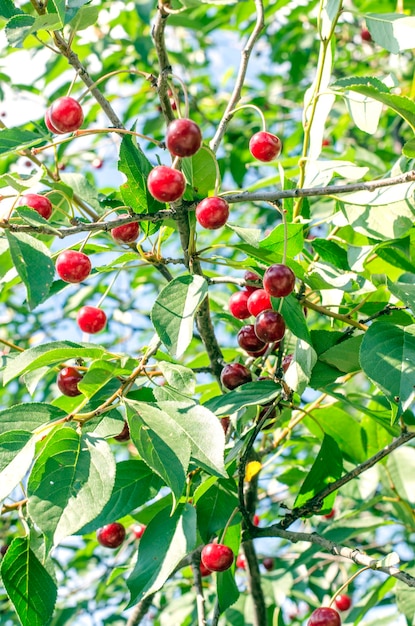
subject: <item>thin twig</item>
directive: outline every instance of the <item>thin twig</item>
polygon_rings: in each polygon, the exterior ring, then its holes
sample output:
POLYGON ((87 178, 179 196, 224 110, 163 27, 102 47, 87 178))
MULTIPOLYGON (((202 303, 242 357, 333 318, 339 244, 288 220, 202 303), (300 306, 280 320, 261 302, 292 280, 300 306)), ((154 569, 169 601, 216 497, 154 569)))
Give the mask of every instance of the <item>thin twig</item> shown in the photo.
POLYGON ((205 602, 203 591, 202 580, 200 568, 200 552, 195 552, 192 556, 192 570, 193 574, 195 591, 196 595, 196 601, 198 620, 197 626, 206 626, 207 622, 206 623, 205 602))

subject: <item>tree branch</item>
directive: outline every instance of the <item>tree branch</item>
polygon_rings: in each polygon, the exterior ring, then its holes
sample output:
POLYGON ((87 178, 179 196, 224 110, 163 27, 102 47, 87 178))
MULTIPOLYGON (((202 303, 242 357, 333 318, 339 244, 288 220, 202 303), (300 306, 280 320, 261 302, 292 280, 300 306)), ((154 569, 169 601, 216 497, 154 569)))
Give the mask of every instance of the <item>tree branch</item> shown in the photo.
POLYGON ((233 110, 241 98, 241 94, 246 75, 249 60, 254 46, 264 26, 264 10, 262 0, 254 0, 256 9, 256 24, 246 44, 241 52, 241 59, 238 73, 234 87, 223 116, 217 128, 215 135, 210 143, 211 149, 216 152, 226 131, 227 127, 233 116, 233 110))
POLYGON ((200 569, 200 552, 196 550, 192 556, 192 570, 194 579, 194 583, 196 596, 196 601, 198 620, 198 626, 206 626, 205 600, 203 594, 202 579, 200 569))
POLYGON ((126 626, 138 626, 148 611, 152 603, 155 593, 148 596, 136 605, 134 607, 132 612, 127 621, 126 626))

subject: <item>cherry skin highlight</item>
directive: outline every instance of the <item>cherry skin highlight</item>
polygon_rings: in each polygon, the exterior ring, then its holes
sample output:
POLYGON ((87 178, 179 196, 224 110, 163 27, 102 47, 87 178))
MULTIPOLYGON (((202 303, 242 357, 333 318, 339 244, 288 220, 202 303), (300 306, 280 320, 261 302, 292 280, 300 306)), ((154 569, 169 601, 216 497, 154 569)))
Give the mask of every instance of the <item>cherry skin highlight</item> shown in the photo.
POLYGON ((82 379, 83 377, 79 371, 74 367, 65 367, 59 371, 57 378, 57 383, 58 387, 62 394, 71 397, 80 396, 81 392, 78 388, 78 384, 82 379))
POLYGON ((120 546, 123 542, 125 538, 126 534, 125 527, 121 523, 115 522, 106 525, 100 528, 96 532, 96 536, 98 541, 102 546, 114 549, 120 546))
POLYGON ((18 202, 18 206, 27 206, 35 210, 42 217, 47 220, 51 217, 53 211, 53 207, 51 202, 47 197, 39 194, 29 193, 20 197, 18 202))
POLYGON ((93 306, 83 306, 79 311, 77 317, 77 322, 79 327, 82 331, 86 333, 93 334, 97 333, 104 329, 106 325, 107 319, 105 312, 101 309, 93 306))
POLYGON ((293 291, 295 284, 295 276, 292 270, 287 266, 283 264, 274 264, 269 267, 264 274, 263 283, 265 291, 271 296, 276 297, 286 297, 293 291))
POLYGON ((272 305, 270 297, 268 293, 263 289, 257 289, 250 294, 247 303, 247 308, 250 314, 256 317, 261 312, 268 309, 272 309, 272 305))
POLYGON ((224 226, 229 216, 229 204, 222 198, 213 196, 213 197, 206 198, 197 205, 195 213, 197 222, 203 227, 210 230, 214 230, 224 226))
POLYGON ((230 298, 228 304, 230 313, 236 318, 242 320, 247 318, 251 315, 247 307, 247 303, 250 296, 250 292, 244 289, 240 291, 233 293, 230 298))
POLYGON ((173 121, 169 124, 166 135, 166 145, 169 152, 175 156, 182 157, 189 157, 195 154, 200 149, 202 142, 202 135, 199 127, 193 120, 186 118, 181 118, 173 121))
POLYGON ((133 532, 136 539, 141 539, 146 529, 146 525, 140 523, 133 526, 133 532))
MULTIPOLYGON (((111 229, 111 234, 114 240, 121 243, 131 243, 137 239, 139 232, 139 222, 131 222, 131 223, 119 226, 111 229)), ((128 217, 130 216, 126 214, 117 216, 120 218, 128 217)))
POLYGON ((352 604, 352 601, 349 595, 341 594, 335 598, 335 604, 338 610, 342 611, 346 611, 349 610, 352 604))
POLYGON ((237 556, 236 560, 236 564, 237 568, 244 569, 246 569, 247 564, 246 559, 246 557, 242 554, 241 554, 237 556))
POLYGON ((215 543, 211 543, 204 546, 201 553, 201 560, 205 567, 212 571, 222 572, 228 569, 231 567, 234 560, 234 555, 231 549, 223 544, 215 543))
POLYGON ((250 372, 243 364, 237 363, 232 363, 224 366, 224 367, 221 373, 221 382, 223 386, 230 390, 234 389, 241 385, 252 381, 252 376, 250 372))
POLYGON ((60 134, 72 132, 80 128, 84 119, 82 108, 78 101, 70 97, 62 97, 54 101, 47 111, 47 116, 45 113, 45 123, 52 132, 57 132, 60 134))
POLYGON ((283 317, 279 312, 271 310, 265 310, 259 314, 255 321, 255 325, 254 326, 256 335, 265 343, 270 343, 276 341, 280 341, 283 337, 285 333, 285 323, 283 317))
POLYGON ((317 609, 312 613, 308 622, 307 626, 341 626, 341 621, 340 616, 336 610, 328 607, 322 607, 317 609))
POLYGON ((269 162, 276 158, 280 155, 282 148, 281 140, 277 136, 265 131, 261 131, 254 134, 251 138, 249 144, 249 149, 252 155, 258 160, 264 162, 269 162))
POLYGON ((60 278, 66 282, 71 283, 77 283, 81 282, 89 276, 92 267, 89 257, 84 253, 73 250, 66 250, 58 255, 56 262, 56 270, 60 278))
POLYGON ((161 202, 173 202, 179 200, 182 196, 185 190, 186 184, 184 176, 181 171, 162 165, 152 169, 147 180, 147 186, 150 193, 155 199, 161 202))

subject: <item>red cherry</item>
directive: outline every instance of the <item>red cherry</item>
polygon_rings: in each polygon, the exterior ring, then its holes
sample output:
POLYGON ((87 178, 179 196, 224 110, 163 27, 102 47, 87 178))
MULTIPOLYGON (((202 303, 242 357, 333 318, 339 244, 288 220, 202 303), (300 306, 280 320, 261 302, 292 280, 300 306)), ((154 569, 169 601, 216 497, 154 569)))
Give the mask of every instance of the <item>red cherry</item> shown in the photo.
POLYGON ((256 514, 254 514, 253 518, 252 522, 253 520, 253 525, 255 526, 259 526, 260 521, 260 517, 256 514))
POLYGON ((223 198, 217 197, 204 198, 197 206, 195 212, 198 223, 204 228, 212 230, 222 227, 226 222, 229 216, 229 205, 223 198))
POLYGON ((254 327, 257 337, 265 343, 270 343, 276 341, 280 341, 283 337, 285 333, 285 323, 283 317, 279 312, 271 310, 265 310, 259 314, 255 321, 254 327))
POLYGON ((331 608, 327 607, 322 607, 317 609, 312 613, 308 622, 307 626, 341 626, 341 621, 340 616, 337 611, 331 608))
POLYGON ((246 270, 244 274, 244 279, 247 281, 258 282, 262 282, 262 280, 260 276, 255 272, 250 270, 246 270))
POLYGON ((130 440, 130 433, 129 426, 126 420, 124 422, 123 428, 118 435, 114 436, 114 439, 121 442, 130 440))
POLYGON ((230 313, 235 317, 242 320, 251 316, 247 307, 247 302, 250 296, 250 292, 246 289, 233 293, 230 298, 228 304, 230 313))
POLYGON ((352 604, 352 601, 349 595, 341 594, 335 598, 335 603, 337 608, 341 611, 345 611, 349 610, 352 604))
POLYGON ((92 306, 83 306, 79 311, 77 317, 77 321, 78 325, 83 332, 93 334, 100 332, 105 327, 107 320, 106 314, 102 309, 92 306))
POLYGON ((0 548, 0 553, 3 557, 5 555, 9 547, 9 545, 7 544, 3 544, 0 548))
POLYGON ((251 294, 248 299, 247 303, 247 307, 250 314, 256 317, 260 313, 265 310, 272 309, 272 305, 270 297, 268 293, 263 289, 255 289, 251 294))
POLYGON ((39 194, 29 193, 20 197, 18 202, 18 206, 27 206, 35 210, 40 215, 47 220, 51 217, 53 210, 52 204, 49 199, 45 196, 39 194))
POLYGON ((115 522, 106 525, 100 528, 96 532, 96 536, 99 543, 104 546, 110 548, 116 548, 120 546, 123 542, 125 538, 126 534, 125 527, 121 523, 115 522))
POLYGON ((157 200, 161 202, 174 202, 181 198, 185 190, 186 184, 184 176, 181 171, 162 165, 152 169, 148 177, 147 182, 148 189, 151 195, 157 200))
POLYGON ((263 348, 261 350, 253 352, 248 350, 246 351, 248 355, 254 358, 257 358, 264 355, 267 351, 269 346, 268 344, 265 344, 263 348))
MULTIPOLYGON (((139 222, 132 222, 127 224, 116 227, 111 230, 111 234, 114 240, 118 242, 125 243, 130 243, 136 240, 138 236, 139 232, 139 222)), ((120 218, 124 218, 129 217, 128 213, 117 216, 120 218)))
POLYGON ((63 134, 63 133, 54 127, 51 121, 50 116, 50 112, 49 107, 45 112, 44 119, 46 126, 51 133, 56 134, 63 134))
POLYGON ((260 131, 252 136, 249 143, 249 149, 252 155, 258 160, 263 162, 267 162, 271 161, 279 156, 281 152, 282 146, 281 140, 277 136, 265 131, 260 131))
POLYGON ((212 574, 212 571, 205 566, 201 560, 200 565, 200 573, 203 578, 212 574))
POLYGON ((263 559, 262 563, 266 570, 268 571, 272 571, 274 568, 274 559, 270 557, 267 557, 263 559))
POLYGON ((84 119, 82 108, 78 101, 70 97, 62 97, 54 101, 45 114, 45 122, 50 131, 60 134, 74 131, 80 128, 84 119))
POLYGON ((237 363, 232 363, 224 366, 224 367, 221 373, 221 382, 223 386, 230 390, 234 389, 239 386, 252 380, 252 376, 250 372, 243 364, 237 363))
POLYGON ((323 516, 324 519, 331 519, 335 516, 336 512, 336 511, 333 507, 330 512, 324 515, 323 516))
POLYGON ((281 365, 282 369, 284 372, 285 373, 290 365, 293 359, 293 354, 287 354, 287 355, 283 357, 281 365))
POLYGON ((78 384, 82 379, 83 377, 79 371, 74 367, 65 367, 59 371, 57 378, 57 383, 58 387, 62 394, 71 397, 79 396, 82 392, 78 388, 78 384))
POLYGON ((195 154, 200 149, 202 141, 202 137, 200 129, 198 125, 190 119, 186 118, 181 118, 173 121, 169 124, 166 135, 166 145, 171 154, 180 157, 189 157, 195 154))
POLYGON ((237 339, 239 346, 243 349, 247 351, 256 353, 263 350, 266 344, 261 340, 257 337, 253 324, 249 324, 242 327, 239 331, 237 335, 237 339))
POLYGON ((100 169, 103 167, 104 163, 103 159, 97 157, 92 160, 92 166, 96 169, 100 169))
POLYGON ((366 42, 372 42, 372 37, 368 29, 366 28, 362 28, 361 31, 361 39, 366 42))
POLYGON ((139 524, 134 525, 132 530, 136 539, 141 539, 146 529, 146 525, 142 524, 139 523, 139 524))
POLYGON ((323 139, 322 143, 322 147, 326 147, 330 145, 331 142, 330 141, 328 138, 324 138, 326 139, 323 139))
POLYGON ((244 569, 246 569, 247 564, 246 559, 246 558, 243 554, 239 554, 236 559, 236 564, 237 568, 244 569))
POLYGON ((220 421, 224 432, 226 436, 226 434, 230 425, 230 418, 227 416, 220 419, 220 421))
POLYGON ((211 543, 204 546, 201 553, 201 560, 205 567, 212 571, 217 571, 219 572, 224 571, 230 568, 234 560, 234 555, 231 548, 223 544, 215 543, 211 543))
POLYGON ((264 275, 263 282, 264 288, 270 296, 277 297, 284 297, 289 295, 293 291, 295 284, 295 276, 292 270, 287 266, 283 264, 274 264, 267 269, 264 275))
POLYGON ((81 282, 88 277, 91 271, 91 262, 88 256, 84 253, 73 250, 67 250, 59 254, 56 261, 56 270, 60 278, 66 282, 73 283, 77 283, 81 282))

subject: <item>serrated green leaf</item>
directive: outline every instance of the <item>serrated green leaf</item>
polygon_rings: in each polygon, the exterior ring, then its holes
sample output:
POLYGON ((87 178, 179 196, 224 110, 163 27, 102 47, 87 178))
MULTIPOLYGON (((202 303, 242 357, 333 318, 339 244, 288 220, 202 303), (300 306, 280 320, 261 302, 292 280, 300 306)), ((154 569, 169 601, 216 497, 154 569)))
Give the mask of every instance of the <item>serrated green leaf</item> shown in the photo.
POLYGON ((62 23, 56 14, 50 14, 40 15, 35 18, 32 16, 25 14, 17 14, 10 18, 6 26, 5 31, 10 46, 18 48, 22 47, 25 40, 28 36, 40 30, 55 30, 62 27, 62 23))
POLYGON ((85 6, 79 9, 68 9, 68 13, 69 13, 66 17, 66 22, 70 22, 72 28, 76 33, 96 24, 98 20, 100 10, 98 6, 85 6), (75 11, 77 13, 74 15, 75 11))
POLYGON ((335 440, 343 455, 349 457, 354 463, 360 463, 367 459, 367 455, 363 445, 363 435, 361 426, 352 416, 349 410, 344 407, 340 402, 329 406, 317 409, 313 414, 315 421, 306 418, 304 422, 310 431, 317 437, 321 437, 321 429, 335 440))
POLYGON ((55 582, 30 548, 28 537, 18 537, 13 540, 2 560, 0 572, 3 584, 23 626, 47 626, 50 622, 54 609, 57 596, 57 590, 55 582))
POLYGON ((360 359, 362 368, 365 373, 379 388, 386 396, 391 404, 396 410, 396 419, 410 407, 415 397, 414 379, 415 373, 415 325, 400 327, 380 320, 373 323, 366 332, 363 339, 360 352, 360 359))
POLYGON ((131 595, 129 606, 139 602, 149 595, 159 590, 183 558, 193 550, 196 544, 196 512, 193 506, 186 504, 178 507, 174 513, 170 516, 170 507, 163 508, 150 522, 140 541, 140 547, 137 562, 131 574, 127 580, 127 584, 131 595))
POLYGON ((393 54, 397 54, 405 50, 414 48, 415 28, 415 17, 408 16, 398 13, 383 13, 379 14, 373 13, 369 13, 365 15, 366 25, 374 41, 379 45, 393 54))
POLYGON ((169 363, 165 361, 159 361, 158 366, 169 386, 180 391, 182 393, 191 396, 195 394, 196 378, 194 373, 191 369, 175 363, 169 363))
POLYGON ((309 343, 299 337, 295 344, 293 359, 285 375, 286 382, 290 388, 300 394, 304 391, 311 377, 314 366, 317 360, 317 356, 315 351, 309 343))
MULTIPOLYGON (((284 298, 281 309, 281 313, 285 321, 287 328, 298 338, 303 340, 311 345, 311 339, 303 307, 299 300, 294 295, 290 294, 289 296, 284 298)), ((275 310, 279 310, 279 299, 271 298, 272 301, 278 303, 274 306, 275 310)))
POLYGON ((147 464, 140 460, 136 459, 117 462, 115 480, 113 490, 110 499, 104 507, 100 514, 91 522, 79 530, 79 534, 86 534, 94 531, 98 528, 115 520, 123 517, 144 504, 153 498, 162 485, 160 478, 150 470, 147 464))
POLYGON ((410 283, 398 282, 394 282, 388 279, 388 287, 391 293, 412 310, 413 313, 415 313, 415 284, 410 283))
POLYGON ((39 135, 38 133, 17 127, 0 130, 0 155, 2 156, 27 148, 34 146, 45 141, 45 138, 39 135))
POLYGON ((407 157, 411 159, 415 158, 415 139, 411 139, 405 143, 402 149, 402 153, 407 157))
POLYGON ((118 367, 117 364, 107 361, 99 360, 93 362, 83 378, 78 384, 78 389, 88 398, 92 397, 114 377, 118 367))
POLYGON ((159 294, 153 306, 151 313, 151 320, 158 335, 171 354, 177 358, 183 355, 193 337, 194 317, 198 308, 208 294, 207 280, 200 276, 187 274, 173 279, 159 294))
POLYGON ((206 147, 204 147, 191 157, 183 159, 182 163, 183 167, 183 171, 189 184, 193 187, 196 194, 202 197, 207 197, 210 192, 214 190, 216 181, 216 171, 215 162, 216 156, 206 147))
POLYGON ((354 372, 360 370, 359 352, 363 338, 363 334, 350 338, 330 348, 326 351, 320 354, 320 360, 336 368, 344 373, 354 372))
POLYGON ((49 422, 63 418, 67 414, 59 408, 49 404, 39 403, 28 403, 11 406, 10 408, 0 411, 0 434, 15 430, 32 431, 40 426, 49 422))
POLYGON ((223 480, 212 477, 203 482, 194 494, 194 501, 196 505, 198 524, 198 530, 205 542, 208 542, 212 536, 225 527, 235 508, 239 507, 236 490, 232 492, 229 485, 223 480))
POLYGON ((204 406, 214 413, 218 416, 228 415, 244 407, 249 406, 264 405, 273 401, 281 393, 281 387, 272 381, 262 380, 264 381, 253 382, 247 383, 238 387, 230 392, 220 396, 214 397, 207 401, 204 406))
POLYGON ((53 546, 57 545, 66 537, 75 533, 99 514, 111 496, 115 478, 115 461, 107 442, 87 434, 81 436, 73 428, 63 427, 52 433, 35 462, 29 478, 27 489, 28 497, 28 513, 35 523, 44 533, 47 551, 53 546))
POLYGON ((13 0, 0 0, 0 16, 3 17, 7 19, 15 15, 21 14, 23 13, 20 8, 16 7, 12 1, 13 0))
POLYGON ((105 348, 91 344, 77 343, 66 341, 60 342, 52 342, 34 347, 26 350, 7 362, 3 375, 3 383, 6 384, 15 378, 25 373, 47 365, 52 365, 73 358, 101 358, 105 352, 105 348))
POLYGON ((27 297, 30 309, 34 309, 47 298, 55 273, 55 267, 50 257, 50 253, 47 247, 40 240, 25 233, 12 233, 6 230, 6 235, 8 240, 11 256, 16 269, 27 290, 27 297))
POLYGON ((287 254, 289 258, 293 258, 302 251, 304 240, 304 227, 300 224, 287 224, 287 237, 285 237, 285 230, 283 224, 280 224, 274 228, 268 236, 259 242, 260 249, 282 254, 284 253, 285 238, 286 238, 287 254))
POLYGON ((0 501, 7 497, 23 478, 30 467, 35 453, 35 441, 31 433, 23 430, 13 430, 0 435, 0 501))
MULTIPOLYGON (((314 462, 301 487, 294 504, 295 507, 300 507, 322 490, 326 486, 334 482, 341 477, 343 470, 342 454, 334 438, 325 433, 321 447, 314 462)), ((335 496, 334 492, 325 499, 322 510, 331 509, 335 496)))
POLYGON ((57 235, 59 235, 59 230, 50 225, 48 221, 44 218, 36 211, 29 207, 22 207, 14 208, 14 214, 21 218, 24 222, 30 225, 37 226, 47 226, 48 231, 57 235))

